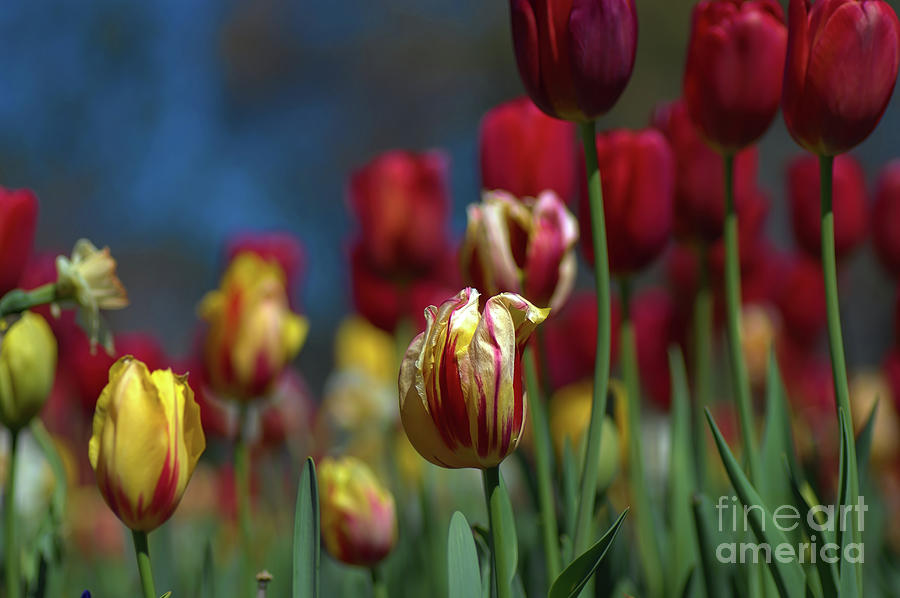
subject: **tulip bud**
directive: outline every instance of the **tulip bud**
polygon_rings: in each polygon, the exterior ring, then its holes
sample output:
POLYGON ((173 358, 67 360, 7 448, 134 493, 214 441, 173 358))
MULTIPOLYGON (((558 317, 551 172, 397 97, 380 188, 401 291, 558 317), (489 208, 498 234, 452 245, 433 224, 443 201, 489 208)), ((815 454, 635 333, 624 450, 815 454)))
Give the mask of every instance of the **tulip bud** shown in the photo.
POLYGON ((637 13, 633 0, 510 0, 512 34, 518 69, 526 90, 535 104, 548 115, 566 120, 588 121, 608 112, 619 98, 632 73, 637 45, 637 13))
POLYGON ((93 431, 89 446, 89 457, 100 491, 109 507, 128 528, 139 531, 152 531, 168 519, 177 507, 200 456, 205 448, 205 439, 201 425, 200 412, 186 376, 175 376, 171 370, 157 370, 151 373, 143 363, 127 355, 118 361, 110 368, 109 381, 98 400, 93 420, 93 431))
POLYGON ((527 198, 521 201, 504 192, 485 192, 482 204, 471 204, 468 209, 468 225, 465 239, 460 251, 461 266, 468 283, 492 295, 504 292, 519 293, 535 304, 557 309, 565 303, 573 287, 577 267, 574 246, 578 238, 578 223, 559 198, 552 191, 543 193, 536 199, 527 198))
POLYGON ((227 245, 227 261, 231 262, 238 254, 245 252, 251 252, 266 260, 277 262, 284 273, 289 300, 293 306, 293 293, 296 289, 303 271, 305 262, 305 255, 303 247, 298 239, 289 233, 269 232, 271 233, 249 233, 240 235, 230 239, 227 245))
POLYGON ((430 305, 426 311, 427 329, 413 339, 402 362, 399 380, 400 409, 402 422, 411 443, 422 456, 433 463, 448 468, 487 468, 496 466, 516 448, 524 428, 526 399, 523 391, 521 353, 532 332, 548 315, 550 309, 539 309, 519 295, 504 292, 485 301, 483 313, 479 313, 479 293, 470 287, 436 307, 430 305))
POLYGON ((29 190, 10 190, 0 187, 0 296, 17 287, 32 249, 37 219, 38 203, 36 196, 29 190))
POLYGON ((213 389, 234 399, 248 401, 263 396, 268 392, 287 364, 297 354, 305 339, 308 324, 305 319, 293 313, 289 308, 283 271, 276 263, 267 261, 252 253, 245 252, 238 255, 230 264, 222 280, 220 289, 209 293, 203 299, 199 308, 200 315, 209 324, 205 342, 205 363, 210 385, 213 389))
MULTIPOLYGON (((597 136, 596 142, 599 166, 601 172, 610 270, 619 275, 640 271, 658 257, 669 241, 672 229, 675 171, 674 157, 665 137, 656 130, 647 129, 640 131, 619 130, 597 136)), ((588 260, 593 263, 593 238, 589 227, 581 236, 582 249, 588 260)), ((581 194, 580 219, 584 222, 590 222, 590 207, 586 188, 581 194)))
MULTIPOLYGON (((873 243, 877 254, 883 266, 895 276, 900 276, 900 158, 890 162, 884 167, 878 180, 875 197, 872 222, 873 230, 873 243)), ((835 225, 840 223, 836 218, 835 225)))
POLYGON ((318 478, 321 500, 321 530, 325 547, 334 558, 346 564, 369 567, 374 566, 389 554, 397 541, 397 525, 394 499, 389 490, 382 485, 368 466, 354 457, 345 457, 336 460, 329 458, 323 459, 318 466, 318 478))
POLYGON ((820 264, 812 259, 799 255, 786 269, 785 276, 777 297, 777 302, 786 333, 797 343, 803 346, 809 346, 815 343, 826 324, 827 315, 826 310, 824 279, 820 264))
POLYGON ((668 348, 676 339, 674 335, 676 322, 675 305, 668 292, 660 288, 648 288, 635 296, 631 308, 634 326, 638 366, 642 384, 646 391, 648 398, 660 409, 667 410, 671 402, 671 391, 668 361, 668 348))
POLYGON ((782 103, 786 125, 793 138, 806 149, 819 155, 834 155, 845 152, 863 141, 874 129, 885 110, 893 90, 900 61, 900 24, 890 4, 881 0, 819 0, 809 9, 808 0, 789 0, 789 34, 782 103))
MULTIPOLYGON (((845 256, 857 246, 865 237, 868 219, 865 174, 859 162, 849 155, 835 157, 833 165, 833 197, 835 252, 838 258, 845 256)), ((819 162, 816 156, 805 154, 790 162, 787 174, 787 188, 790 205, 793 231, 798 245, 812 256, 819 257, 821 250, 821 220, 819 162)))
POLYGON ((18 430, 27 424, 33 417, 39 413, 49 395, 53 385, 57 361, 57 343, 52 331, 46 321, 40 315, 30 312, 24 312, 19 320, 12 325, 0 340, 0 421, 10 430, 18 430))
POLYGON ((489 111, 482 119, 480 137, 480 150, 482 190, 504 190, 517 197, 536 197, 548 190, 555 192, 564 202, 568 202, 574 195, 577 174, 576 163, 577 158, 574 126, 546 116, 525 96, 505 103, 489 111))
POLYGON ((707 141, 724 153, 732 153, 756 141, 770 125, 776 113, 781 95, 787 37, 782 8, 775 0, 704 0, 696 5, 692 14, 692 27, 684 79, 684 96, 690 115, 707 141))

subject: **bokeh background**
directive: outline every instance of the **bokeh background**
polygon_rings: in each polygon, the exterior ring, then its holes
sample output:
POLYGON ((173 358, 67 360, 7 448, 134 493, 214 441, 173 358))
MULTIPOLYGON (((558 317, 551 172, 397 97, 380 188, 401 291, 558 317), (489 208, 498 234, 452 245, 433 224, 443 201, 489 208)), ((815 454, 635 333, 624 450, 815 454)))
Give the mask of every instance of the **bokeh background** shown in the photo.
MULTIPOLYGON (((302 305, 312 323, 310 338, 299 364, 317 391, 328 373, 334 326, 351 307, 345 245, 354 225, 345 208, 346 175, 382 150, 444 148, 451 158, 454 233, 463 234, 466 204, 478 199, 477 134, 480 116, 493 105, 522 93, 511 50, 507 2, 478 0, 287 0, 130 2, 110 0, 47 3, 7 0, 0 11, 0 185, 35 189, 41 202, 37 247, 65 251, 82 235, 112 247, 133 303, 128 310, 110 315, 115 330, 152 330, 173 354, 186 353, 193 342, 196 302, 215 285, 222 266, 224 241, 233 233, 249 229, 290 231, 307 246, 307 266, 301 289, 302 305)), ((691 5, 689 0, 638 0, 640 36, 633 78, 617 108, 600 123, 601 128, 645 126, 655 102, 679 95, 691 5)), ((889 343, 895 290, 864 247, 844 269, 845 330, 850 364, 878 363, 889 343)), ((784 161, 799 152, 779 118, 762 142, 761 179, 773 198, 768 230, 777 246, 791 245, 784 201, 784 161)), ((900 101, 896 94, 881 126, 855 153, 864 162, 871 185, 880 164, 900 153, 900 101)))

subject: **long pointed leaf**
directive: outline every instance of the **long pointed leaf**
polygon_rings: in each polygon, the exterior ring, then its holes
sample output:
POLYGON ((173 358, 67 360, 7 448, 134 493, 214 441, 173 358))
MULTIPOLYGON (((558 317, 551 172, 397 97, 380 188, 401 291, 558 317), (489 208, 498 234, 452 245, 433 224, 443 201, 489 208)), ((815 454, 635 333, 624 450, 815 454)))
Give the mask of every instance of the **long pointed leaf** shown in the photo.
POLYGON ((843 514, 843 507, 850 505, 854 500, 851 483, 854 474, 852 470, 856 465, 851 459, 851 437, 849 421, 843 409, 839 409, 839 422, 841 442, 840 458, 842 474, 839 478, 844 482, 839 490, 840 497, 837 521, 837 535, 841 553, 839 576, 840 598, 856 598, 859 594, 860 568, 858 564, 852 563, 844 558, 848 553, 848 547, 855 542, 855 525, 852 511, 847 519, 850 523, 850 530, 844 530, 843 525, 845 521, 843 514))
POLYGON ((701 571, 703 575, 707 598, 714 598, 725 595, 725 585, 722 577, 720 564, 714 557, 716 550, 717 543, 714 537, 714 527, 710 522, 712 505, 704 494, 694 495, 692 503, 693 511, 693 517, 696 528, 698 541, 701 571))
POLYGON ((872 441, 877 414, 879 407, 880 399, 877 399, 874 404, 871 410, 864 427, 859 434, 856 440, 856 447, 857 465, 861 481, 867 475, 872 441))
POLYGON ((319 598, 320 532, 320 523, 318 491, 314 461, 308 457, 301 473, 295 509, 293 543, 293 565, 292 598, 319 598))
POLYGON ((553 583, 548 594, 549 598, 572 598, 578 595, 602 562, 617 534, 628 512, 627 508, 604 535, 591 547, 568 566, 553 583))
POLYGON ((457 510, 451 518, 448 537, 448 554, 447 561, 449 574, 448 579, 449 584, 448 598, 469 598, 482 596, 481 574, 476 547, 471 527, 463 514, 457 510))

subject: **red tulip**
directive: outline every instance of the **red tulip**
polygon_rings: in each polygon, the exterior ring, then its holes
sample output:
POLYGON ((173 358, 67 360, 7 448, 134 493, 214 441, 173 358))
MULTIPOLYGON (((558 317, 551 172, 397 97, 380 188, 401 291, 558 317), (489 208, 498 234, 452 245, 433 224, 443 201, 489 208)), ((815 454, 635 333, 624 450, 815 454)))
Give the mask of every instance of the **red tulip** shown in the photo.
POLYGON ((536 197, 546 190, 551 190, 568 203, 574 195, 577 175, 576 164, 577 160, 575 130, 571 124, 547 117, 525 96, 502 104, 489 111, 482 120, 480 135, 480 150, 482 190, 504 190, 517 197, 536 197))
POLYGON ((811 152, 823 155, 834 155, 845 152, 860 143, 874 130, 888 103, 896 80, 900 58, 900 25, 892 8, 883 0, 818 0, 809 11, 807 0, 789 0, 789 35, 782 104, 787 128, 796 141, 811 152))
MULTIPOLYGON (((852 156, 839 156, 834 160, 833 173, 833 196, 835 251, 838 259, 852 251, 865 237, 868 217, 865 175, 861 165, 852 156)), ((798 245, 812 256, 819 256, 821 251, 821 222, 819 161, 816 156, 805 154, 790 162, 787 173, 787 188, 791 211, 793 232, 798 245)))
POLYGON ((447 186, 447 161, 444 155, 438 152, 419 154, 401 151, 390 151, 379 156, 352 175, 349 191, 349 203, 360 225, 360 247, 370 264, 381 271, 391 273, 414 273, 428 270, 445 255, 447 248, 447 216, 449 205, 447 186))
POLYGON ((675 336, 675 306, 670 296, 664 289, 650 288, 639 293, 634 299, 632 307, 639 373, 645 394, 655 404, 662 409, 667 410, 671 402, 670 387, 670 377, 668 365, 668 349, 675 336))
POLYGON ((37 197, 29 190, 10 190, 0 187, 0 296, 17 287, 27 261, 31 252, 34 239, 38 208, 37 197))
MULTIPOLYGON (((724 216, 724 173, 722 156, 704 142, 687 112, 687 106, 683 100, 657 105, 652 121, 653 126, 661 130, 668 140, 675 156, 676 173, 674 217, 674 234, 679 238, 709 242, 717 241, 722 235, 724 216)), ((737 153, 734 162, 735 209, 740 213, 747 197, 757 194, 757 150, 754 145, 737 153)))
MULTIPOLYGON (((873 235, 873 241, 876 252, 882 264, 896 276, 900 276, 900 159, 895 159, 884 167, 877 183, 872 219, 873 235)), ((840 223, 836 218, 836 226, 840 223)))
MULTIPOLYGON (((610 268, 613 273, 625 274, 641 270, 657 258, 668 243, 671 235, 675 171, 675 162, 671 149, 662 134, 652 128, 640 131, 619 130, 597 136, 596 144, 603 191, 610 268)), ((589 226, 581 234, 582 247, 588 260, 593 262, 593 240, 589 226)), ((588 194, 583 189, 580 205, 581 222, 590 222, 588 194)))
POLYGON ((706 139, 721 151, 731 153, 756 141, 772 123, 780 101, 787 37, 782 8, 775 0, 705 0, 695 6, 692 16, 692 27, 684 79, 684 96, 690 115, 706 139))
POLYGON ((536 105, 548 115, 566 120, 583 121, 592 120, 610 110, 620 96, 632 73, 637 43, 637 15, 634 0, 510 0, 512 32, 518 70, 528 93, 536 105))
POLYGON ((784 330, 797 345, 810 346, 815 343, 825 326, 827 317, 826 310, 824 280, 821 268, 818 262, 802 255, 797 257, 788 266, 777 299, 778 306, 782 317, 784 330))
POLYGON ((289 233, 272 232, 270 233, 243 233, 231 238, 227 244, 227 258, 229 262, 240 253, 247 251, 254 253, 264 259, 277 261, 284 272, 290 300, 302 276, 305 263, 305 253, 302 245, 298 239, 289 233))

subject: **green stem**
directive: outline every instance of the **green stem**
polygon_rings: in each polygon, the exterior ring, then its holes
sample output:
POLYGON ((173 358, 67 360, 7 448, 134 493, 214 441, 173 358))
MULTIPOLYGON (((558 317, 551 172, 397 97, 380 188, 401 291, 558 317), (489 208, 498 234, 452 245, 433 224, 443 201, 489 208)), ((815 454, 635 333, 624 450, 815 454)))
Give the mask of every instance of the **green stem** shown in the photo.
POLYGON ((627 426, 629 442, 629 479, 631 487, 632 499, 635 504, 638 544, 649 596, 662 596, 663 582, 661 576, 661 558, 654 525, 653 514, 646 484, 641 439, 641 416, 640 387, 635 332, 631 309, 631 284, 628 278, 623 277, 620 281, 623 316, 620 331, 621 361, 623 375, 627 392, 627 426))
POLYGON ((56 292, 57 288, 55 283, 49 283, 29 291, 25 291, 21 289, 14 289, 5 294, 0 300, 0 317, 4 317, 10 315, 21 312, 34 307, 50 303, 58 299, 56 292))
POLYGON ((556 510, 553 493, 552 470, 552 450, 545 403, 541 395, 537 378, 534 351, 534 347, 528 347, 524 354, 524 364, 529 414, 531 419, 535 450, 535 462, 537 473, 539 506, 548 583, 552 583, 560 573, 559 537, 556 510))
POLYGON ((385 581, 381 572, 377 566, 372 566, 370 570, 372 582, 373 594, 373 598, 388 598, 388 593, 385 581))
POLYGON ((580 124, 580 131, 584 150, 589 196, 594 252, 594 264, 598 314, 597 343, 595 362, 592 409, 588 431, 575 531, 573 559, 583 553, 590 545, 592 523, 599 471, 600 447, 602 423, 606 410, 607 392, 610 364, 610 280, 601 180, 597 157, 594 122, 580 124))
POLYGON ((709 248, 704 244, 698 251, 698 261, 700 276, 700 284, 694 300, 693 317, 693 354, 695 402, 694 406, 695 424, 695 459, 699 488, 704 489, 707 477, 707 462, 706 440, 709 433, 704 413, 711 402, 712 384, 712 344, 714 309, 713 295, 709 275, 709 248))
POLYGON ((9 461, 6 484, 6 493, 4 505, 5 543, 4 549, 5 557, 6 594, 8 598, 21 598, 19 555, 16 534, 15 491, 18 440, 19 430, 10 430, 10 442, 9 461))
POLYGON ((157 596, 154 584, 148 546, 147 533, 142 531, 132 530, 134 544, 139 572, 141 581, 142 591, 144 598, 157 598, 157 596))
POLYGON ((491 572, 492 585, 496 589, 495 598, 511 598, 511 587, 509 582, 512 578, 512 572, 506 570, 509 561, 506 557, 510 548, 505 545, 504 536, 501 497, 499 496, 500 478, 499 466, 483 469, 483 480, 486 504, 488 513, 491 538, 492 567, 491 572))
MULTIPOLYGON (((245 430, 247 423, 247 416, 248 410, 247 406, 242 404, 239 410, 237 434, 235 439, 234 458, 236 493, 239 523, 243 541, 248 542, 250 538, 250 525, 251 527, 249 480, 249 447, 246 439, 245 430)), ((249 550, 249 545, 244 547, 249 550)))
POLYGON ((758 481, 760 472, 759 456, 755 448, 754 428, 751 401, 751 392, 748 374, 742 353, 740 321, 741 313, 741 289, 738 230, 738 222, 735 208, 733 180, 734 155, 724 155, 725 181, 725 216, 724 229, 725 251, 725 290, 727 331, 733 390, 736 401, 744 456, 751 481, 758 481))

